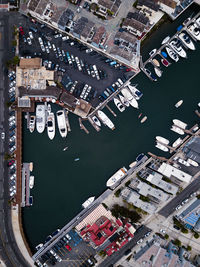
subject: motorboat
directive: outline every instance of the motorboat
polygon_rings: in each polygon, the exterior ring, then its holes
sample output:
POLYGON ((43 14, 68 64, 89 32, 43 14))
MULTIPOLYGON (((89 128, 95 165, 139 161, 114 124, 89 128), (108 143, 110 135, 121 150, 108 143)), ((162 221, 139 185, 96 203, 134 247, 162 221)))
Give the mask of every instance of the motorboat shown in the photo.
POLYGON ((125 107, 124 107, 119 99, 115 97, 114 99, 113 99, 116 106, 120 112, 123 112, 125 109, 125 107))
POLYGON ((163 45, 167 43, 170 39, 170 36, 166 36, 168 37, 165 37, 161 43, 163 45))
POLYGON ((32 206, 33 204, 33 196, 29 196, 29 205, 32 206))
POLYGON ((67 146, 63 148, 63 151, 66 151, 68 148, 68 146, 67 146))
POLYGON ((178 162, 188 167, 190 166, 190 163, 189 162, 184 160, 181 158, 180 159, 179 157, 178 162))
POLYGON ((154 70, 157 76, 160 77, 162 76, 162 72, 158 67, 154 67, 154 70))
POLYGON ((190 24, 187 29, 188 29, 188 30, 194 39, 200 41, 200 31, 198 27, 193 23, 194 24, 190 24))
POLYGON ((118 95, 120 100, 122 103, 123 104, 128 107, 130 106, 130 104, 125 98, 125 97, 119 94, 120 95, 118 95))
POLYGON ((50 112, 47 118, 47 130, 48 136, 52 141, 55 136, 55 117, 53 112, 50 112))
POLYGON ((58 127, 61 137, 63 137, 63 138, 67 136, 67 130, 66 121, 65 114, 63 110, 60 110, 56 112, 57 121, 58 127))
POLYGON ((178 54, 174 52, 175 51, 170 48, 171 47, 166 47, 166 50, 170 58, 174 60, 176 63, 179 59, 179 58, 178 54))
POLYGON ((115 128, 114 124, 113 123, 103 111, 99 110, 97 112, 98 116, 103 123, 103 124, 107 126, 111 129, 114 130, 115 128))
POLYGON ((178 35, 183 44, 189 48, 189 49, 194 50, 195 50, 195 46, 191 39, 186 33, 182 32, 178 35))
POLYGON ((165 138, 160 136, 156 136, 156 138, 157 142, 161 143, 165 145, 168 145, 169 144, 169 140, 165 138))
POLYGON ((197 104, 200 109, 200 102, 197 104))
POLYGON ((176 108, 178 108, 183 104, 183 100, 179 100, 175 105, 176 108))
POLYGON ((80 160, 80 158, 75 158, 74 160, 75 162, 80 160))
POLYGON ((167 58, 167 53, 166 53, 163 51, 161 51, 162 56, 165 58, 167 58))
POLYGON ((49 103, 47 106, 47 113, 50 114, 51 112, 51 105, 49 103))
POLYGON ((174 125, 172 125, 171 130, 181 135, 184 135, 184 131, 178 127, 174 125))
POLYGON ((136 166, 137 165, 137 161, 135 161, 130 164, 129 165, 130 168, 132 168, 136 166))
POLYGON ((119 170, 113 175, 109 178, 106 184, 107 187, 112 187, 118 183, 120 180, 121 182, 122 177, 123 179, 127 172, 127 170, 124 166, 123 168, 119 168, 121 169, 119 170))
POLYGON ((161 59, 161 63, 166 67, 170 66, 169 65, 169 62, 165 59, 161 59))
POLYGON ((145 68, 145 72, 151 77, 153 81, 157 81, 157 79, 155 75, 151 73, 151 71, 150 70, 145 68))
POLYGON ((42 133, 44 131, 46 123, 46 112, 45 105, 37 105, 36 110, 36 128, 39 133, 42 133))
POLYGON ((121 92, 125 98, 130 104, 131 106, 138 109, 138 103, 134 96, 133 96, 128 88, 123 88, 121 91, 121 92))
POLYGON ((141 119, 141 123, 143 123, 147 120, 147 116, 145 116, 141 119))
POLYGON ((172 48, 177 54, 183 58, 186 58, 187 56, 186 52, 183 48, 181 42, 181 41, 176 38, 175 38, 169 43, 172 48))
POLYGON ((153 49, 149 54, 151 56, 152 56, 156 53, 157 49, 153 49))
POLYGON ((31 190, 32 189, 34 185, 34 176, 30 176, 29 182, 29 186, 31 190))
POLYGON ((33 170, 33 162, 30 162, 29 167, 30 172, 34 171, 33 170))
POLYGON ((174 125, 179 127, 183 129, 186 129, 187 125, 187 124, 177 119, 173 119, 173 121, 174 125))
POLYGON ((182 143, 183 139, 179 138, 172 144, 172 147, 176 148, 178 146, 182 143))
POLYGON ((92 119, 95 124, 100 127, 101 127, 101 123, 99 119, 95 116, 93 116, 92 119))
POLYGON ((195 25, 196 23, 199 27, 200 25, 200 16, 195 20, 195 25))
POLYGON ((160 64, 158 60, 154 58, 152 61, 153 63, 156 67, 160 67, 160 64))
POLYGON ((35 128, 36 116, 35 115, 31 115, 30 118, 29 125, 29 129, 31 133, 33 132, 35 128))
POLYGON ((140 153, 136 158, 137 163, 138 162, 142 160, 143 157, 144 159, 145 154, 144 153, 140 153))
POLYGON ((189 164, 195 167, 198 167, 199 165, 197 162, 189 158, 188 157, 187 161, 189 164))
POLYGON ((169 149, 165 146, 159 143, 158 143, 154 146, 161 150, 165 152, 168 152, 169 149))
POLYGON ((89 198, 83 203, 82 202, 82 207, 85 208, 86 208, 91 205, 95 198, 94 196, 89 198))
POLYGON ((142 115, 142 114, 141 112, 138 116, 139 119, 142 115))
POLYGON ((139 90, 136 88, 137 87, 129 84, 128 87, 131 93, 135 98, 137 100, 139 100, 143 95, 143 93, 139 90))

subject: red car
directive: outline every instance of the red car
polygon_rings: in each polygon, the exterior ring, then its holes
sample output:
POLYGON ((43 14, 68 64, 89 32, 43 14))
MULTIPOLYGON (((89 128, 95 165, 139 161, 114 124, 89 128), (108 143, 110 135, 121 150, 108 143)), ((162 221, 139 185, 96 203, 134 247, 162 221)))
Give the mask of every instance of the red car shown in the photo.
POLYGON ((69 245, 65 245, 65 246, 69 252, 70 251, 73 249, 69 246, 69 245))
POLYGON ((126 71, 128 72, 132 70, 131 68, 127 68, 126 71))
POLYGON ((21 27, 20 25, 19 30, 22 36, 23 34, 24 36, 24 32, 22 26, 21 27))
POLYGON ((15 161, 16 160, 12 160, 8 162, 8 165, 11 166, 15 161))

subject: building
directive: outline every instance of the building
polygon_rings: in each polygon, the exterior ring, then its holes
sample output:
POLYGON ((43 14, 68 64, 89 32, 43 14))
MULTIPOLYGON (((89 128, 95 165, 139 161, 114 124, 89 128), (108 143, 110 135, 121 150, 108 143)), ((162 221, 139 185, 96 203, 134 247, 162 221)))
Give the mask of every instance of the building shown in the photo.
POLYGON ((121 0, 98 0, 98 11, 97 9, 96 13, 104 17, 107 17, 107 15, 112 15, 114 17, 116 16, 119 10, 120 6, 122 2, 121 0))
POLYGON ((140 208, 146 212, 150 214, 153 214, 156 210, 157 209, 156 205, 153 204, 148 202, 143 201, 140 199, 140 195, 136 192, 132 190, 129 188, 125 188, 121 191, 121 195, 124 200, 138 208, 140 208))
POLYGON ((183 149, 184 154, 185 152, 186 157, 198 163, 199 165, 200 163, 200 138, 199 136, 195 136, 191 138, 186 144, 183 149))
POLYGON ((94 28, 95 24, 91 21, 89 20, 85 17, 82 17, 76 21, 76 25, 74 25, 73 30, 73 35, 76 37, 85 41, 91 41, 95 33, 94 28))

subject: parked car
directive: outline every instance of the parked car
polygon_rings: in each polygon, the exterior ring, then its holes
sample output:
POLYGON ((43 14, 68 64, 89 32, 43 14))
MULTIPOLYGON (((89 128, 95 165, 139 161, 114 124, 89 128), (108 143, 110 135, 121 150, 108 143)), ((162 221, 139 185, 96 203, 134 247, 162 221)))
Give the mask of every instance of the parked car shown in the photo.
POLYGON ((66 247, 68 251, 71 251, 72 249, 68 244, 64 246, 66 247))
POLYGON ((24 35, 24 31, 22 26, 20 26, 19 29, 21 35, 24 35))

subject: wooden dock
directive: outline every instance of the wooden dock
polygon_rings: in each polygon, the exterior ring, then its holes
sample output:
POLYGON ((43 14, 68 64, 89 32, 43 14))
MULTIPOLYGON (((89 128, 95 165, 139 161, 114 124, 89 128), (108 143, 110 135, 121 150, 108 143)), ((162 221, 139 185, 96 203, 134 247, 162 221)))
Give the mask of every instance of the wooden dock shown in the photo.
POLYGON ((88 117, 88 120, 98 133, 101 129, 100 127, 96 125, 96 123, 90 118, 92 117, 88 117))
POLYGON ((114 117, 118 117, 117 116, 111 108, 106 104, 107 105, 105 105, 107 109, 111 112, 114 117))
POLYGON ((83 119, 79 118, 79 123, 81 130, 84 130, 88 135, 89 133, 89 132, 85 126, 83 125, 82 120, 83 119))
POLYGON ((197 110, 195 110, 195 114, 200 118, 200 112, 197 110))
POLYGON ((71 130, 70 124, 69 121, 68 112, 65 108, 65 112, 66 124, 68 132, 72 131, 71 130))

